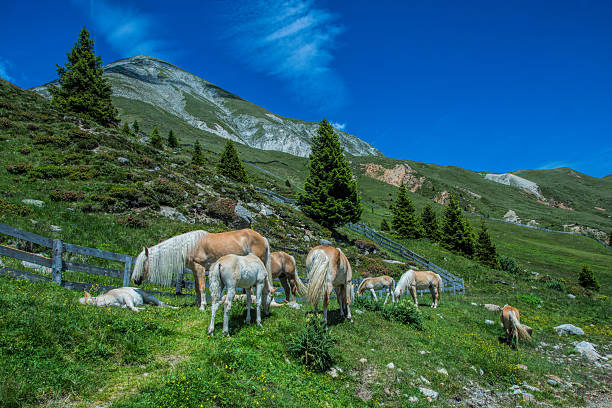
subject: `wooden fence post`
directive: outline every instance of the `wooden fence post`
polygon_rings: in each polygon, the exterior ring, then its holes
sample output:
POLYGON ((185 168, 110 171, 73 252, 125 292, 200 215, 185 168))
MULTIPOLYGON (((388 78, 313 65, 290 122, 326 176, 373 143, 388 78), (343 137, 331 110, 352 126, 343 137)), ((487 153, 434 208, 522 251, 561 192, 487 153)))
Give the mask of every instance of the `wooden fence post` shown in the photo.
POLYGON ((63 246, 63 242, 58 239, 54 239, 52 246, 52 280, 56 283, 61 285, 62 281, 62 269, 63 263, 62 258, 63 246))
POLYGON ((129 286, 131 278, 131 272, 133 260, 133 258, 129 257, 125 262, 123 277, 123 285, 124 287, 129 286))

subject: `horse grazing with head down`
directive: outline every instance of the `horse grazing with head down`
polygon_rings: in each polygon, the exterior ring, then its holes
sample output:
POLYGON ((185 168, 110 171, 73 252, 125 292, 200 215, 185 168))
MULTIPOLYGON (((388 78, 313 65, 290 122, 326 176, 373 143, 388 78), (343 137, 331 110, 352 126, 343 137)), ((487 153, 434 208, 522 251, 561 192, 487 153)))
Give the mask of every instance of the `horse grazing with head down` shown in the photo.
POLYGON ((341 317, 344 317, 346 309, 346 317, 352 322, 351 310, 350 312, 352 270, 349 261, 340 249, 330 246, 316 246, 308 253, 306 261, 306 272, 308 280, 307 300, 314 305, 316 314, 318 311, 318 302, 322 297, 323 303, 323 319, 327 325, 327 309, 332 289, 335 290, 340 310, 341 317))
POLYGON ((531 340, 532 329, 531 328, 520 323, 520 315, 519 310, 507 304, 501 309, 500 318, 506 334, 506 341, 513 346, 518 346, 519 339, 526 339, 531 340))
POLYGON ((395 301, 395 296, 393 292, 393 288, 394 280, 388 276, 385 275, 377 277, 369 277, 364 279, 360 284, 358 288, 357 295, 361 296, 365 291, 369 290, 373 297, 375 301, 377 298, 375 290, 386 289, 387 293, 384 303, 385 304, 387 303, 389 295, 391 295, 393 304, 395 301))
POLYGON ((432 308, 437 308, 440 295, 443 290, 444 284, 442 278, 434 272, 430 271, 417 271, 410 269, 402 275, 397 285, 394 293, 396 299, 399 299, 403 293, 410 291, 416 306, 418 306, 417 289, 429 289, 432 296, 432 308))
POLYGON ((257 256, 264 264, 270 277, 270 249, 268 240, 250 228, 233 231, 218 233, 211 233, 201 230, 191 231, 166 240, 152 247, 143 249, 136 259, 132 277, 135 284, 140 285, 144 280, 163 285, 170 285, 173 277, 186 266, 193 271, 196 295, 196 304, 202 311, 207 304, 205 292, 206 286, 206 270, 221 257, 228 254, 245 255, 251 253, 257 256))
POLYGON ((307 288, 298 276, 297 272, 295 259, 290 255, 283 251, 271 252, 271 267, 272 279, 278 278, 280 281, 285 293, 286 302, 295 301, 296 295, 305 296, 307 292, 307 288))
POLYGON ((211 319, 208 334, 213 335, 215 316, 219 306, 225 302, 224 311, 223 334, 229 335, 229 315, 236 292, 236 288, 245 288, 246 295, 247 311, 246 322, 250 324, 250 312, 252 299, 250 293, 251 288, 256 287, 256 323, 261 327, 261 306, 263 301, 264 312, 267 316, 272 299, 271 284, 266 267, 258 257, 252 254, 241 256, 231 254, 220 257, 211 268, 209 278, 212 301, 211 312, 211 319), (228 289, 224 300, 221 295, 224 288, 228 289))

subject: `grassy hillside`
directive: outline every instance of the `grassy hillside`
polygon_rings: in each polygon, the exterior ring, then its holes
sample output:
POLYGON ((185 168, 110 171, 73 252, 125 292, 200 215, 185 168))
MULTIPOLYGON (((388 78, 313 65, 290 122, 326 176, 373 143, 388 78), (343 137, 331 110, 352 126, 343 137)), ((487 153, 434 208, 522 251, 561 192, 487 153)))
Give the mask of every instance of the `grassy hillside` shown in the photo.
MULTIPOLYGON (((531 392, 536 400, 553 406, 581 406, 591 398, 597 403, 610 391, 606 371, 573 354, 573 337, 557 337, 552 327, 569 322, 585 329, 584 339, 594 343, 603 356, 611 352, 612 321, 609 314, 612 253, 587 238, 543 233, 506 224, 490 223, 489 227, 501 252, 518 258, 528 271, 516 276, 483 267, 425 241, 407 241, 406 245, 466 280, 466 296, 443 295, 439 309, 430 309, 427 297, 421 298, 424 329, 419 331, 354 306, 354 324, 337 321, 336 304, 332 304, 331 334, 336 338, 338 377, 307 371, 287 352, 287 341, 304 326, 313 308, 275 308, 260 328, 243 324, 244 306, 236 303, 232 311, 230 338, 206 336, 210 315, 192 307, 193 297, 162 297, 180 310, 148 308, 139 315, 124 309, 84 307, 76 302, 80 294, 51 284, 34 284, 0 277, 0 399, 4 406, 216 407, 235 406, 406 406, 410 396, 419 397, 415 406, 431 406, 418 387, 428 387, 440 393, 435 406, 537 406, 510 395, 509 386, 528 384, 539 388, 531 392), (499 316, 482 308, 483 303, 512 304, 520 308, 522 321, 534 328, 534 341, 514 350, 499 342, 501 327, 484 323, 499 316), (580 263, 590 263, 603 286, 601 295, 588 294, 575 284, 580 263), (547 375, 559 376, 563 385, 550 385, 547 375), (396 369, 385 368, 392 361, 396 369)), ((270 244, 306 250, 329 233, 294 209, 257 194, 250 186, 237 184, 215 174, 216 156, 208 153, 206 166, 192 167, 185 149, 158 151, 132 137, 53 110, 46 100, 0 80, 0 222, 69 242, 135 255, 145 246, 189 230, 223 231, 234 227, 233 220, 209 208, 221 197, 244 203, 267 204, 277 216, 257 216, 252 227, 270 239, 270 244), (176 207, 192 224, 159 215, 160 206, 176 207), (44 207, 24 205, 22 199, 42 200, 44 207), (128 166, 120 164, 119 156, 129 159, 128 166)), ((282 179, 303 180, 305 163, 287 155, 242 148, 241 155, 280 175, 277 179, 248 166, 254 185, 267 186, 287 195, 291 192, 282 179)), ((350 258, 356 276, 383 272, 398 276, 403 270, 380 261, 393 256, 382 252, 367 256, 358 253, 351 241, 358 236, 346 231, 348 239, 337 243, 350 258)), ((361 176, 360 181, 365 198, 381 204, 395 195, 395 187, 361 176)), ((117 279, 67 272, 66 279, 120 285, 117 279)), ((387 210, 366 208, 361 221, 377 226, 387 210)), ((3 237, 1 243, 49 255, 48 250, 3 237)), ((2 264, 23 269, 16 261, 2 257, 2 264)), ((221 140, 210 138, 210 150, 219 149, 221 140)), ((303 274, 304 255, 296 254, 299 270, 303 274)), ((420 208, 426 197, 413 195, 420 208)), ((163 289, 147 283, 146 288, 163 289)))

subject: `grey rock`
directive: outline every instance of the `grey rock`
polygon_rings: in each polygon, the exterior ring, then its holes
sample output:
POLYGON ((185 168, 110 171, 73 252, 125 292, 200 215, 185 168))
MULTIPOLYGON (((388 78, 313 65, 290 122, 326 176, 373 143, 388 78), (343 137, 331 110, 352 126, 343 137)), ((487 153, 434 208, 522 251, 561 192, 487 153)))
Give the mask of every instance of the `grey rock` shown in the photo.
POLYGON ((339 375, 337 370, 336 367, 332 367, 327 373, 329 375, 334 378, 338 377, 338 375, 339 375))
POLYGON ((160 206, 160 215, 171 219, 175 219, 185 223, 189 222, 188 221, 185 216, 174 208, 172 207, 164 206, 160 206))
POLYGON ((319 243, 321 244, 319 245, 333 246, 333 243, 330 241, 326 239, 322 239, 324 238, 320 239, 319 243))
POLYGON ((367 359, 366 358, 362 358, 358 361, 362 364, 363 364, 367 363, 367 359))
POLYGON ((437 371, 437 372, 446 376, 448 376, 448 373, 446 369, 444 368, 439 368, 437 371))
POLYGON ((120 157, 117 159, 119 163, 123 164, 127 164, 129 163, 129 159, 128 159, 124 157, 120 157))
POLYGON ((21 202, 26 205, 39 207, 43 207, 45 204, 44 202, 40 200, 30 199, 23 199, 21 202))
POLYGON ((387 364, 386 368, 387 366, 387 368, 392 370, 395 369, 395 366, 393 362, 389 362, 391 363, 387 364))
POLYGON ((263 216, 270 216, 275 215, 274 211, 263 204, 261 206, 261 210, 259 213, 263 216))
POLYGON ((62 230, 63 229, 59 226, 54 225, 50 225, 50 228, 52 232, 61 232, 62 230))
POLYGON ((575 345, 574 350, 578 352, 590 361, 593 362, 600 360, 602 357, 595 349, 593 344, 586 341, 581 341, 575 345))
POLYGON ((145 137, 140 138, 139 141, 141 143, 148 143, 150 142, 150 138, 145 136, 145 137))
POLYGON ((492 325, 496 324, 495 323, 494 321, 490 320, 486 319, 488 320, 485 320, 485 324, 492 325))
POLYGON ((409 402, 414 403, 418 402, 419 398, 418 400, 418 397, 414 396, 410 396, 409 398, 409 402))
POLYGON ((571 299, 575 299, 577 297, 574 295, 569 293, 568 292, 567 297, 571 299))
POLYGON ((391 264, 399 264, 404 265, 405 263, 400 261, 388 259, 384 259, 383 262, 391 264))
POLYGON ((419 379, 422 383, 427 384, 431 384, 429 380, 423 376, 420 376, 419 379))
POLYGON ((307 242, 310 242, 310 237, 308 235, 304 235, 304 236, 303 240, 307 242))
POLYGON ((246 228, 250 226, 253 221, 254 217, 252 213, 245 207, 239 204, 240 205, 236 205, 234 212, 237 217, 238 217, 238 221, 234 222, 235 227, 240 228, 246 228))
POLYGON ((492 312, 496 312, 501 311, 501 307, 497 305, 493 304, 485 304, 484 307, 488 310, 492 312))
POLYGON ((246 207, 247 206, 258 212, 260 211, 260 208, 258 204, 250 202, 251 203, 246 203, 246 207))
POLYGON ((364 313, 363 311, 359 309, 355 309, 354 311, 356 314, 360 314, 360 315, 364 313))
POLYGON ((554 327, 554 329, 559 335, 568 334, 580 335, 584 335, 584 331, 582 329, 571 324, 564 324, 554 327))
POLYGON ((427 397, 434 399, 437 399, 438 397, 438 392, 435 391, 431 389, 424 387, 419 387, 420 392, 427 397))
POLYGON ((478 306, 478 304, 474 302, 471 302, 471 305, 474 306, 478 306))
POLYGON ((540 389, 534 386, 532 386, 526 383, 524 383, 522 387, 528 390, 533 391, 540 391, 540 389))

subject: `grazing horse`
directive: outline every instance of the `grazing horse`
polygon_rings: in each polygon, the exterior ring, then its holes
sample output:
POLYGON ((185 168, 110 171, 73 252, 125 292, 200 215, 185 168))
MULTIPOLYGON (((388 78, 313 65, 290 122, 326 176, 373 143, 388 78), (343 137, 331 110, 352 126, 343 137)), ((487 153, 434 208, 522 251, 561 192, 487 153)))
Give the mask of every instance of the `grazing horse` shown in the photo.
POLYGON ((357 293, 360 297, 364 291, 369 290, 373 296, 376 301, 377 299, 375 290, 386 289, 387 293, 384 303, 385 304, 387 303, 389 295, 391 295, 393 304, 395 301, 395 296, 393 292, 393 286, 395 282, 391 277, 385 275, 377 277, 369 277, 364 279, 360 284, 357 293))
MULTIPOLYGON (((207 306, 205 293, 206 285, 206 270, 221 257, 228 254, 245 255, 252 253, 261 259, 269 273, 271 269, 270 262, 270 249, 268 240, 250 228, 233 231, 218 233, 211 233, 201 230, 191 231, 166 240, 152 247, 143 249, 136 259, 132 277, 135 284, 139 285, 146 279, 154 283, 164 285, 170 285, 173 277, 186 266, 193 271, 196 295, 196 305, 202 310, 207 306)), ((267 273, 271 285, 271 274, 267 273)))
POLYGON ((399 299, 404 292, 410 291, 416 306, 418 306, 417 293, 417 289, 429 289, 432 296, 432 308, 437 308, 440 295, 443 290, 444 284, 442 278, 434 272, 430 271, 415 271, 411 269, 402 275, 397 285, 394 293, 396 299, 399 299))
POLYGON ((297 273, 295 259, 290 255, 283 251, 271 252, 271 267, 272 279, 278 278, 280 281, 285 293, 286 302, 295 301, 296 295, 305 296, 308 288, 302 282, 297 273))
POLYGON ((531 328, 520 323, 520 315, 518 309, 506 304, 501 310, 500 319, 506 333, 506 341, 514 346, 518 346, 519 339, 526 339, 531 340, 532 329, 531 328))
POLYGON ((246 292, 247 315, 245 320, 249 324, 251 319, 250 312, 252 299, 250 295, 250 289, 256 287, 256 324, 261 327, 261 305, 263 300, 265 314, 267 315, 272 298, 270 282, 268 278, 268 273, 265 266, 261 260, 253 254, 241 256, 231 254, 220 257, 210 270, 209 274, 211 297, 212 297, 211 318, 208 334, 212 335, 214 331, 214 325, 215 315, 220 305, 225 302, 224 311, 223 334, 229 335, 228 323, 230 310, 236 293, 236 288, 243 288, 246 292), (224 288, 228 288, 226 299, 222 298, 221 294, 224 288))
POLYGON ((308 253, 306 261, 306 272, 308 280, 307 301, 314 305, 316 314, 318 311, 318 303, 321 297, 323 298, 323 320, 327 325, 327 309, 332 289, 335 290, 340 310, 341 317, 344 317, 346 309, 346 317, 352 322, 351 310, 350 312, 352 270, 349 261, 340 249, 330 246, 316 246, 308 253))

